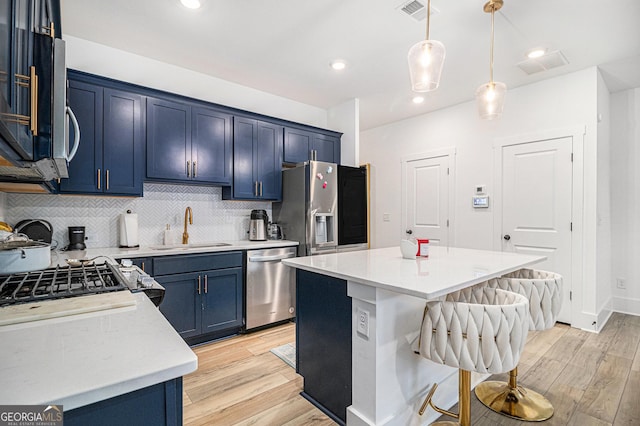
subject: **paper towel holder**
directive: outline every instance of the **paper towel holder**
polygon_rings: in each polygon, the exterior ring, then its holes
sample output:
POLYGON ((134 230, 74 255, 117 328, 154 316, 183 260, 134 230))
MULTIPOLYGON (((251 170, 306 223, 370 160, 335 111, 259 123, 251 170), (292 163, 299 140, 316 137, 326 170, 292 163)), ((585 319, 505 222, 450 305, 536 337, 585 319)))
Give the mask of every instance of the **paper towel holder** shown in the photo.
POLYGON ((133 214, 131 210, 127 210, 126 213, 120 215, 120 248, 139 248, 138 237, 138 215, 134 213, 133 214))

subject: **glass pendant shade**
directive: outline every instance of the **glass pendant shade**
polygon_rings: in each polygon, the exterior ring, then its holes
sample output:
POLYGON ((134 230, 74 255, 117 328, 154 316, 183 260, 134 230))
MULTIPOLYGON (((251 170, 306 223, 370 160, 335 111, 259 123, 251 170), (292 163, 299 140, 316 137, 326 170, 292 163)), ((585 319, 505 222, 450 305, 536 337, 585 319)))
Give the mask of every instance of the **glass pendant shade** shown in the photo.
POLYGON ((504 104, 507 88, 505 84, 500 82, 491 82, 481 85, 476 91, 476 96, 479 115, 483 119, 491 120, 499 118, 503 112, 504 104))
POLYGON ((437 89, 439 85, 445 58, 445 48, 443 44, 436 40, 423 40, 413 45, 409 51, 408 56, 409 69, 411 78, 412 90, 418 92, 427 92, 437 89))

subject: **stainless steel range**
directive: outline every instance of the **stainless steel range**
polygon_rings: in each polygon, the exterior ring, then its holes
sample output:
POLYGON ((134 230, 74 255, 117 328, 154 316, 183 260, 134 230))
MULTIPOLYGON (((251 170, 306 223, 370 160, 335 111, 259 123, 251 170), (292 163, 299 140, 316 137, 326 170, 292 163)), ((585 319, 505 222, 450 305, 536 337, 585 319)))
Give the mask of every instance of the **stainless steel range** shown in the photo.
POLYGON ((29 302, 56 299, 125 290, 129 290, 126 279, 116 266, 109 264, 73 267, 69 266, 60 266, 37 271, 0 276, 0 306, 10 305, 29 302))

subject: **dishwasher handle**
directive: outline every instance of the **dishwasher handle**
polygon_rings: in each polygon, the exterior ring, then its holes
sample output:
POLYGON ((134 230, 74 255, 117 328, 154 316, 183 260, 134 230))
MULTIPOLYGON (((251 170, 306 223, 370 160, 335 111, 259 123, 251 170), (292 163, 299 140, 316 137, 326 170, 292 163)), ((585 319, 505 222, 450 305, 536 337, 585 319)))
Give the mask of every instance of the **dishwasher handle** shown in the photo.
POLYGON ((269 256, 253 255, 248 255, 248 261, 251 262, 265 262, 282 260, 284 259, 296 257, 296 253, 285 253, 287 254, 269 256))

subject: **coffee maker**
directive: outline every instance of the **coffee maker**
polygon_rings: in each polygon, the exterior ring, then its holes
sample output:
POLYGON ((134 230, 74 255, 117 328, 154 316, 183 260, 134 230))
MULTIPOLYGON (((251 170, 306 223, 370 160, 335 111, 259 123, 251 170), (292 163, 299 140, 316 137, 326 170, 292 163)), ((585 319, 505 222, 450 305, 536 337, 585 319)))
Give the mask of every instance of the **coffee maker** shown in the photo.
POLYGON ((70 242, 66 249, 67 250, 85 250, 86 246, 84 242, 85 240, 85 226, 68 226, 69 243, 70 242))
POLYGON ((254 241, 263 241, 267 240, 267 232, 269 219, 267 214, 265 210, 251 210, 250 221, 249 240, 254 241))

